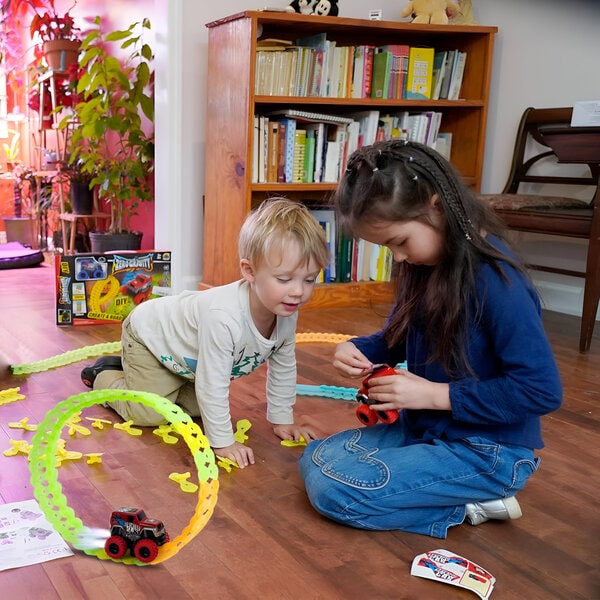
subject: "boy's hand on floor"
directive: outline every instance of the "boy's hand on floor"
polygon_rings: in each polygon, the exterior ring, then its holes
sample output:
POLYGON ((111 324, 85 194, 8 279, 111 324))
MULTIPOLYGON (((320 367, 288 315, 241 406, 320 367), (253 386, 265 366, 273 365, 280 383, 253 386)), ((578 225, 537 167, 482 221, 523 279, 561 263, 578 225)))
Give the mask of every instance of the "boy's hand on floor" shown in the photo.
POLYGON ((220 448, 213 448, 215 454, 233 461, 241 468, 242 468, 255 463, 254 455, 252 449, 238 442, 235 442, 228 446, 220 448))

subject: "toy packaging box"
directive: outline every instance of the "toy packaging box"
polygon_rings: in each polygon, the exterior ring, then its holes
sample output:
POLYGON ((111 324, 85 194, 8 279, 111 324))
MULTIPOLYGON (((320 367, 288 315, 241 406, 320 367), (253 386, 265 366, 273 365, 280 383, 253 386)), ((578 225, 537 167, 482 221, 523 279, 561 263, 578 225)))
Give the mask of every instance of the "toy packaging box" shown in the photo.
POLYGON ((124 320, 134 307, 149 299, 171 294, 171 251, 124 251, 111 253, 93 254, 80 254, 55 257, 56 283, 56 324, 62 326, 83 324, 118 323, 124 320))

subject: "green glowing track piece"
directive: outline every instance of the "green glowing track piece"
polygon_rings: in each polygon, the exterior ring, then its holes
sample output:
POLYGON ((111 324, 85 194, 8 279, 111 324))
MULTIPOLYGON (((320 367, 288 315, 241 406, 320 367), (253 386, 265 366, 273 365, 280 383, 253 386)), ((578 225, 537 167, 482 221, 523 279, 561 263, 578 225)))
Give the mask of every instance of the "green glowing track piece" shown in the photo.
POLYGON ((11 366, 13 374, 18 375, 37 373, 60 367, 105 354, 113 354, 120 353, 121 349, 121 341, 96 344, 69 351, 49 358, 34 362, 11 366))
MULTIPOLYGON (((185 441, 193 455, 198 474, 199 489, 195 514, 179 536, 160 547, 158 556, 151 564, 159 563, 174 555, 201 531, 212 514, 217 500, 218 484, 218 467, 207 439, 198 425, 175 404, 155 394, 131 391, 98 390, 78 394, 60 402, 46 414, 32 439, 32 447, 29 454, 31 479, 34 495, 48 520, 69 544, 87 554, 110 560, 104 549, 91 549, 82 541, 94 536, 93 530, 84 526, 82 521, 68 505, 58 478, 55 456, 62 430, 73 416, 84 408, 116 399, 140 403, 152 408, 172 424, 173 428, 185 441)), ((122 559, 114 561, 141 566, 148 565, 128 555, 122 559)))

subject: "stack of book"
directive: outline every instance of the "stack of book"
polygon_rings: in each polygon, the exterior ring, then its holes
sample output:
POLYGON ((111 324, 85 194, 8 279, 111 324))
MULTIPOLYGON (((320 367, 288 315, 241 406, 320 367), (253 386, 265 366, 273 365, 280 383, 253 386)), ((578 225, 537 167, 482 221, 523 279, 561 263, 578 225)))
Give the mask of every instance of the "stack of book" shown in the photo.
POLYGON ((455 100, 459 98, 467 54, 458 50, 438 51, 431 47, 411 46, 405 44, 373 45, 341 45, 327 38, 325 32, 292 40, 266 39, 257 41, 255 94, 270 96, 308 96, 350 98, 400 99, 444 99, 455 100))
POLYGON ((368 110, 342 115, 333 115, 293 109, 287 109, 254 116, 252 179, 253 183, 337 183, 346 166, 347 158, 358 148, 375 142, 396 139, 406 139, 419 142, 434 148, 450 160, 451 134, 440 132, 442 113, 437 111, 424 111, 418 112, 402 111, 390 114, 383 114, 378 110, 368 110))
POLYGON ((330 263, 321 273, 319 277, 319 283, 375 281, 383 282, 390 281, 392 270, 392 258, 391 251, 386 247, 359 239, 350 238, 342 232, 337 223, 335 210, 330 207, 318 207, 310 210, 314 217, 321 225, 325 231, 330 253, 330 263))

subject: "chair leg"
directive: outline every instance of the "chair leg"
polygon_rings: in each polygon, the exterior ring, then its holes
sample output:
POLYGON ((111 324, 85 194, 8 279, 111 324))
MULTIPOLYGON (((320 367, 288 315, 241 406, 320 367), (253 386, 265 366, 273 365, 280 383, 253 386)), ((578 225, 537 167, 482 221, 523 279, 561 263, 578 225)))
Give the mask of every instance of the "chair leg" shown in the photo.
MULTIPOLYGON (((581 321, 580 344, 579 348, 580 352, 585 352, 589 351, 593 334, 596 318, 600 297, 600 214, 598 214, 600 210, 599 201, 595 202, 594 213, 592 221, 592 229, 590 237, 587 255, 587 260, 582 317, 581 321)), ((600 186, 596 193, 596 200, 600 200, 600 186)))

